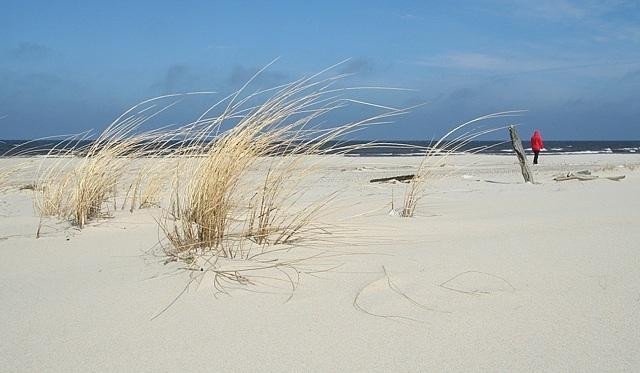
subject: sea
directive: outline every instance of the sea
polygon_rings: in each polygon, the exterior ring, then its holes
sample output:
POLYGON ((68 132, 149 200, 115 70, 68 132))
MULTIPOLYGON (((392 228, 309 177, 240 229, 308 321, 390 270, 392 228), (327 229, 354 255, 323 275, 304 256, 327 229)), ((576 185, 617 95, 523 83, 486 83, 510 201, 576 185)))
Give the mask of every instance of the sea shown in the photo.
MULTIPOLYGON (((344 155, 349 156, 371 157, 376 156, 423 156, 427 150, 434 146, 434 142, 428 141, 407 141, 387 140, 385 141, 355 141, 333 142, 328 143, 327 148, 341 148, 348 147, 353 148, 344 155)), ((640 153, 640 141, 583 141, 563 140, 559 141, 544 140, 545 148, 542 152, 546 154, 627 154, 640 153)), ((64 149, 80 149, 91 144, 90 140, 63 143, 59 141, 43 140, 0 140, 0 156, 7 157, 44 155, 64 149)), ((473 141, 465 144, 453 143, 443 144, 450 149, 455 149, 455 153, 472 153, 506 155, 512 154, 513 150, 509 141, 473 141)), ((523 141, 524 150, 531 151, 529 141, 523 141)))

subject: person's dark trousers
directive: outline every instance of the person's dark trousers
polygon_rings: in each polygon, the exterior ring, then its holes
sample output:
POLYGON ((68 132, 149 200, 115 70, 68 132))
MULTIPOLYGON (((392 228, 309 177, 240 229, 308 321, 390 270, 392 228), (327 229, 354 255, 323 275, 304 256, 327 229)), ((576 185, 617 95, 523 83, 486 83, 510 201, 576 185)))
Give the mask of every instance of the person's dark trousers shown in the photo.
POLYGON ((534 152, 534 155, 533 164, 538 164, 538 158, 539 152, 534 152))

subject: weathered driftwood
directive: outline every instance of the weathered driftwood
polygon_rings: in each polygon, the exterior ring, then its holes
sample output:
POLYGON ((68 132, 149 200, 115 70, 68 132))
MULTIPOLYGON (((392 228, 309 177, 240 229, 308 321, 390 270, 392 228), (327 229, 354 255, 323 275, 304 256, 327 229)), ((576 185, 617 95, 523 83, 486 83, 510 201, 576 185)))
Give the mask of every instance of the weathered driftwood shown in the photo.
POLYGON ((526 155, 520 139, 514 125, 509 126, 509 131, 513 148, 519 161, 521 167, 521 171, 525 182, 534 183, 533 176, 531 171, 527 162, 526 155))
POLYGON ((414 174, 409 174, 411 175, 403 175, 390 177, 371 179, 370 181, 371 183, 380 182, 384 182, 395 181, 407 183, 411 181, 415 176, 414 174))
POLYGON ((598 179, 608 179, 614 181, 619 181, 625 178, 625 175, 609 176, 600 176, 592 175, 589 173, 579 172, 575 173, 569 172, 569 173, 556 176, 554 178, 555 181, 564 181, 571 180, 588 181, 598 179))

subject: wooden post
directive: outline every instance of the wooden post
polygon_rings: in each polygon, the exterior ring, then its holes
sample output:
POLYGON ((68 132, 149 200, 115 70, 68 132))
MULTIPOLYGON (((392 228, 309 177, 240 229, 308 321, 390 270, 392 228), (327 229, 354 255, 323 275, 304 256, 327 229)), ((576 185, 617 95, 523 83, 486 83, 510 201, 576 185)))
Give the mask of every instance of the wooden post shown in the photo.
POLYGON ((525 182, 530 183, 534 183, 533 176, 531 171, 527 162, 526 155, 520 139, 514 125, 509 126, 509 131, 512 143, 512 146, 516 154, 519 161, 521 167, 521 171, 524 178, 525 182))

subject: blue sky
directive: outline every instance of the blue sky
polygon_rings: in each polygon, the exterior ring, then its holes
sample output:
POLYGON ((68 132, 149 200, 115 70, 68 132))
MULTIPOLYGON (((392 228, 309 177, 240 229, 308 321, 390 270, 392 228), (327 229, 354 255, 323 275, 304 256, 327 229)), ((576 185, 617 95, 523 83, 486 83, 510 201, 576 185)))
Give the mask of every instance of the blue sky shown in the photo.
MULTIPOLYGON (((380 103, 398 106, 427 103, 391 126, 372 128, 360 136, 372 139, 430 139, 459 122, 496 111, 527 109, 527 114, 517 119, 526 138, 533 128, 540 128, 545 139, 640 139, 640 3, 636 0, 575 1, 571 0, 393 1, 66 1, 3 1, 0 16, 0 138, 35 138, 57 134, 74 133, 90 128, 100 129, 137 101, 167 93, 206 90, 225 93, 238 88, 255 70, 280 57, 262 76, 259 85, 276 85, 322 69, 346 58, 352 58, 335 72, 353 72, 348 84, 405 87, 413 91, 370 93, 368 97, 380 103)), ((182 113, 196 108, 187 106, 182 113)))

